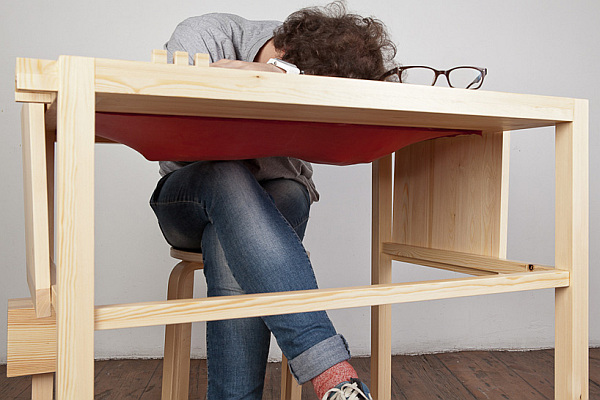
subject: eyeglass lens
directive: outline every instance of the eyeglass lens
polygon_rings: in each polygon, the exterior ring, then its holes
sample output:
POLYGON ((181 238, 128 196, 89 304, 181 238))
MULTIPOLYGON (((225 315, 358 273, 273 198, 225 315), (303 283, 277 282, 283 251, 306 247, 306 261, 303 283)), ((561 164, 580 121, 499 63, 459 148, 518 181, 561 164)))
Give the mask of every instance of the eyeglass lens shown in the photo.
POLYGON ((479 70, 472 68, 455 68, 457 69, 450 70, 448 74, 449 82, 451 86, 461 88, 478 88, 481 84, 482 78, 481 73, 479 70))
POLYGON ((401 78, 401 82, 404 83, 422 85, 433 85, 436 75, 435 71, 432 69, 421 67, 416 67, 412 68, 406 68, 402 73, 401 78))

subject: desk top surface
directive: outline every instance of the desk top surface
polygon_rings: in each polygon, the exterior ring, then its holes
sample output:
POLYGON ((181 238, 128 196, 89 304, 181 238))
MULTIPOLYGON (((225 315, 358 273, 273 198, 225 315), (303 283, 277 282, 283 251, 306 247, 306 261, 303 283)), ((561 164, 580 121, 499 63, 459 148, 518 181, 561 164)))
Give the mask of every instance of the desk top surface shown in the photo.
MULTIPOLYGON (((396 126, 501 131, 548 126, 572 121, 575 99, 544 96, 400 84, 396 83, 316 76, 280 74, 276 73, 113 60, 95 58, 95 70, 96 111, 109 112, 242 118, 396 126)), ((57 61, 18 58, 16 70, 16 101, 37 101, 52 103, 58 91, 61 64, 70 56, 60 56, 57 61)))

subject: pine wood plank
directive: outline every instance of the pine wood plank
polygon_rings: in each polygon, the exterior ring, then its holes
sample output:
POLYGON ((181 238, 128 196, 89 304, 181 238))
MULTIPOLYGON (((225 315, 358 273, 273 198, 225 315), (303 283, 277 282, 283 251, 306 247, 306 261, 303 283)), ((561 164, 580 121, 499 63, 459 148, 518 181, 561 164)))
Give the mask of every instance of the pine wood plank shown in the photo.
POLYGON ((57 396, 59 400, 72 398, 93 399, 94 361, 94 165, 94 59, 81 57, 59 56, 58 100, 57 105, 57 237, 57 288, 59 295, 57 305, 58 355, 57 378, 57 396))
POLYGON ((470 296, 503 293, 525 290, 533 290, 566 286, 569 282, 568 272, 557 270, 478 277, 473 277, 409 283, 373 285, 334 289, 324 289, 252 295, 244 295, 182 300, 161 301, 127 304, 97 306, 95 314, 95 329, 100 330, 193 322, 302 312, 348 308, 470 296))
POLYGON ((53 92, 57 92, 59 84, 57 61, 51 60, 34 59, 28 58, 17 58, 16 63, 15 76, 17 93, 18 91, 53 92))
POLYGON ((32 400, 54 400, 54 383, 55 373, 47 373, 45 374, 37 374, 32 376, 31 387, 31 396, 32 400))
MULTIPOLYGON (((392 259, 381 251, 383 243, 389 241, 392 236, 392 195, 393 191, 392 182, 392 154, 372 163, 372 239, 371 284, 390 284, 392 280, 392 259)), ((391 400, 391 304, 383 304, 372 307, 371 312, 371 385, 370 389, 374 398, 382 400, 391 400)))
POLYGON ((194 56, 194 66, 199 67, 209 67, 210 62, 210 58, 209 54, 203 53, 196 53, 194 56))
MULTIPOLYGON (((481 136, 462 136, 415 143, 396 152, 396 161, 394 191, 394 231, 393 242, 423 248, 437 249, 500 258, 504 258, 506 248, 508 157, 508 135, 501 133, 485 133, 481 136)), ((441 261, 442 265, 454 262, 441 261)))
MULTIPOLYGON (((555 121, 572 121, 572 100, 552 97, 454 89, 439 87, 420 87, 416 85, 400 85, 388 82, 370 82, 358 80, 303 75, 299 76, 215 68, 178 68, 178 84, 173 83, 173 66, 142 62, 96 59, 98 101, 97 110, 102 111, 161 113, 173 113, 177 115, 203 115, 260 118, 272 118, 292 120, 319 120, 323 122, 334 122, 474 129, 496 131, 553 125, 555 121), (126 102, 118 95, 125 93, 146 95, 131 97, 126 102), (197 102, 184 96, 195 97, 205 101, 197 102), (238 91, 240 85, 248 90, 238 91)), ((17 59, 17 92, 39 92, 56 91, 58 87, 56 62, 47 60, 17 59)))
POLYGON ((50 317, 38 318, 35 313, 31 299, 9 299, 8 305, 7 326, 7 376, 11 377, 52 372, 56 370, 56 347, 57 343, 56 330, 56 318, 53 312, 50 317))
POLYGON ((44 123, 45 105, 41 103, 25 103, 22 108, 21 118, 22 136, 23 170, 23 179, 25 218, 27 280, 37 317, 49 317, 51 313, 49 233, 48 192, 46 169, 46 136, 44 123))
MULTIPOLYGON (((407 86, 390 83, 304 75, 293 76, 253 71, 186 68, 178 73, 179 84, 173 85, 172 69, 164 65, 126 61, 97 59, 97 91, 107 93, 137 93, 161 96, 172 96, 211 97, 215 100, 229 100, 271 103, 317 105, 321 108, 334 107, 361 109, 366 108, 388 110, 432 111, 436 114, 446 114, 442 118, 448 121, 448 115, 458 114, 474 116, 485 115, 503 117, 510 115, 513 123, 520 125, 524 122, 515 119, 532 117, 544 119, 551 115, 570 120, 570 102, 541 96, 512 97, 503 92, 484 95, 485 91, 445 90, 449 88, 407 86), (353 93, 363 93, 363 96, 349 95, 353 93), (237 90, 242 85, 248 90, 237 90)), ((433 119, 428 126, 440 120, 440 116, 429 115, 433 119)), ((325 112, 314 109, 317 118, 325 112)), ((485 129, 496 131, 507 129, 485 129)))
POLYGON ((474 254, 407 245, 398 243, 383 243, 383 252, 401 260, 401 261, 417 263, 422 261, 428 262, 449 268, 456 266, 465 270, 475 270, 480 272, 501 273, 510 273, 534 271, 546 271, 553 268, 525 262, 505 260, 495 257, 482 256, 474 254))
POLYGON ((168 57, 167 50, 161 49, 154 49, 152 50, 152 54, 151 61, 154 63, 158 63, 167 64, 168 60, 168 57))
POLYGON ((574 122, 557 125, 555 138, 556 156, 556 176, 555 259, 556 267, 570 271, 570 287, 556 289, 555 298, 555 343, 556 353, 555 382, 556 398, 563 400, 587 400, 589 395, 588 355, 589 331, 589 208, 589 154, 588 145, 589 139, 588 104, 587 100, 577 100, 574 109, 574 122))

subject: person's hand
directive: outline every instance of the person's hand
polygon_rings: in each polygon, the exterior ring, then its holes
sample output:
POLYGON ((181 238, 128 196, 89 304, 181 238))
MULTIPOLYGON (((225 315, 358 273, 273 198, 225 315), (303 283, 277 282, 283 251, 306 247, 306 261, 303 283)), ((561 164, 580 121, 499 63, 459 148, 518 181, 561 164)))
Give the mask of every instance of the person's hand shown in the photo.
POLYGON ((257 71, 259 71, 285 73, 285 71, 271 64, 262 63, 256 62, 248 62, 236 60, 222 59, 210 64, 210 67, 228 68, 235 69, 239 69, 257 71))

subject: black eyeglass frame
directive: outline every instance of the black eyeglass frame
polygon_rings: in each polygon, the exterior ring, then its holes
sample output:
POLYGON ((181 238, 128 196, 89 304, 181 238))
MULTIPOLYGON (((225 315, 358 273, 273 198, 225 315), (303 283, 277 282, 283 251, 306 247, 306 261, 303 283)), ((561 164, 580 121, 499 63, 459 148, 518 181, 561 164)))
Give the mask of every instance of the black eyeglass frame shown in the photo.
POLYGON ((404 66, 396 67, 388 71, 381 76, 379 80, 384 80, 393 75, 397 75, 399 79, 400 83, 406 83, 402 81, 402 73, 407 70, 417 68, 422 68, 431 70, 434 72, 435 76, 430 86, 434 86, 439 76, 443 74, 446 78, 448 85, 452 88, 457 88, 450 82, 450 73, 455 70, 460 69, 473 69, 479 71, 480 75, 479 74, 480 79, 475 79, 466 87, 459 87, 467 89, 475 90, 481 87, 485 77, 487 74, 487 68, 471 66, 459 66, 446 70, 438 70, 431 67, 414 65, 416 66, 404 66), (476 87, 472 87, 475 83, 476 87))

